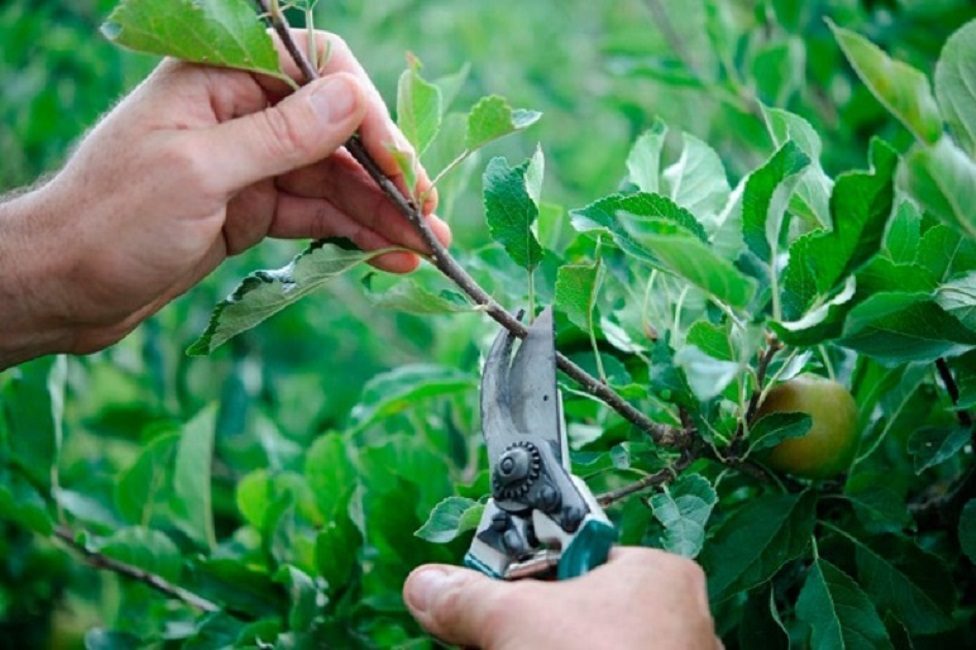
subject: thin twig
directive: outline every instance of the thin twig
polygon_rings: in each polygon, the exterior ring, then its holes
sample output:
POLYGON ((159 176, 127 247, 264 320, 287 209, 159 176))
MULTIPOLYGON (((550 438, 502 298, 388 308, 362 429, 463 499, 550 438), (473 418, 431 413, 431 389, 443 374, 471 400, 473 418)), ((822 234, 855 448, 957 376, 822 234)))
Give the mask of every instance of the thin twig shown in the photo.
POLYGON ((746 436, 746 432, 756 416, 764 391, 764 386, 769 367, 774 357, 782 349, 782 345, 774 336, 767 336, 767 347, 760 356, 756 372, 756 386, 752 393, 746 410, 739 422, 735 433, 730 444, 730 454, 733 458, 739 455, 741 445, 746 436))
MULTIPOLYGON (((938 358, 935 363, 939 375, 944 385, 954 407, 958 405, 960 395, 960 391, 949 366, 944 358, 938 358)), ((973 421, 968 411, 964 409, 956 409, 956 415, 960 424, 966 427, 972 427, 973 421)))
POLYGON ((135 566, 111 558, 89 548, 76 540, 74 533, 65 526, 58 526, 54 531, 55 537, 83 556, 89 565, 99 569, 110 571, 127 578, 142 583, 167 596, 181 601, 190 606, 205 612, 217 612, 222 609, 216 604, 196 594, 176 585, 157 575, 135 566))
MULTIPOLYGON (((429 251, 427 257, 435 267, 451 280, 492 318, 519 338, 524 338, 527 333, 526 327, 493 299, 457 262, 435 235, 417 205, 403 194, 395 184, 380 168, 356 134, 345 143, 346 148, 412 225, 429 251)), ((687 445, 689 436, 685 432, 653 422, 608 386, 596 379, 562 354, 557 352, 557 367, 581 385, 585 391, 600 399, 649 436, 659 445, 682 447, 687 445)), ((287 21, 283 14, 270 8, 266 0, 256 0, 259 9, 266 15, 285 48, 301 71, 304 78, 303 83, 319 78, 318 71, 314 69, 295 42, 287 21)))

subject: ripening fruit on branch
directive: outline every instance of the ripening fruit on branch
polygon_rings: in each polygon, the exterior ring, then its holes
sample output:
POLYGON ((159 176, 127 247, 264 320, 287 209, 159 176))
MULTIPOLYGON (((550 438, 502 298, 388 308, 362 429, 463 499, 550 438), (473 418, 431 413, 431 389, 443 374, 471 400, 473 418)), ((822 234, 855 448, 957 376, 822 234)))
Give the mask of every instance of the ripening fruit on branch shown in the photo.
POLYGON ((762 460, 773 469, 804 478, 817 479, 829 478, 847 469, 858 447, 857 408, 851 393, 838 382, 814 375, 802 375, 773 387, 756 413, 758 418, 771 413, 786 412, 800 412, 808 414, 812 420, 811 428, 804 436, 785 440, 771 449, 762 460))

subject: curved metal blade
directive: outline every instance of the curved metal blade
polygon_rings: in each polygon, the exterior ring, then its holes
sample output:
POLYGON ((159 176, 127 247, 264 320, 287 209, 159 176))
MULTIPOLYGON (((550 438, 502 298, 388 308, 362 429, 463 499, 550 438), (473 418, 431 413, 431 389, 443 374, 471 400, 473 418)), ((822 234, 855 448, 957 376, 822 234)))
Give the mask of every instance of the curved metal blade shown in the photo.
POLYGON ((556 364, 552 308, 548 306, 528 329, 528 333, 515 355, 509 374, 510 406, 511 416, 520 431, 532 436, 535 442, 549 441, 557 455, 557 460, 562 463, 561 424, 560 403, 556 380, 556 364))
POLYGON ((510 391, 509 380, 511 353, 514 337, 508 330, 503 328, 496 337, 486 358, 483 372, 481 388, 481 408, 483 433, 486 443, 490 463, 494 462, 509 443, 510 437, 518 432, 510 410, 510 391))

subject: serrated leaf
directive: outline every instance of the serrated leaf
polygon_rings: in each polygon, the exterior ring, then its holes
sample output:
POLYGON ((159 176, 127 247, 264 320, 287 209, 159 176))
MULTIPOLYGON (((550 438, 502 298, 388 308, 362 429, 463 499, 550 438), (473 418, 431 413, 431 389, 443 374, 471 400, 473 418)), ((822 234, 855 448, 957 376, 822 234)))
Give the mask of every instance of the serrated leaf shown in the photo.
POLYGON ((465 140, 465 147, 470 153, 495 140, 515 132, 526 129, 541 118, 542 113, 536 111, 521 109, 513 109, 504 98, 492 95, 481 99, 469 112, 467 120, 467 130, 465 140))
POLYGON ((956 356, 976 346, 976 333, 968 329, 957 319, 945 311, 926 293, 885 292, 872 295, 851 310, 845 322, 842 344, 889 365, 912 361, 933 362, 938 358, 956 356))
POLYGON ((736 355, 731 342, 731 321, 720 326, 707 321, 699 320, 692 324, 685 337, 686 343, 695 346, 709 356, 720 360, 731 361, 735 359, 736 355))
POLYGON ((365 385, 360 401, 352 410, 351 419, 355 429, 360 430, 366 428, 376 421, 407 409, 419 401, 472 389, 477 385, 477 378, 454 368, 429 364, 413 364, 401 366, 390 371, 376 376, 365 385))
POLYGON ((926 269, 938 281, 946 280, 969 270, 976 269, 976 241, 959 230, 946 225, 938 224, 928 229, 917 243, 916 263, 926 269))
POLYGON ((809 414, 797 412, 779 412, 765 415, 753 424, 750 428, 750 453, 774 447, 786 439, 800 437, 806 434, 812 425, 812 420, 809 414))
POLYGON ((469 312, 477 309, 462 294, 449 288, 441 276, 428 274, 425 269, 420 269, 409 277, 399 277, 388 275, 381 276, 370 274, 364 280, 370 302, 377 308, 394 310, 419 315, 430 315, 469 312))
POLYGON ((742 367, 737 361, 730 361, 717 359, 709 355, 694 345, 685 345, 674 354, 674 363, 682 369, 692 391, 698 400, 706 402, 720 395, 731 383, 739 373, 742 367))
POLYGON ((809 491, 799 495, 765 495, 752 499, 729 517, 718 530, 703 552, 701 562, 708 569, 710 593, 714 602, 719 602, 739 591, 748 590, 768 580, 787 562, 801 555, 807 548, 813 531, 816 495, 809 491))
POLYGON ((464 497, 452 496, 444 499, 435 506, 424 525, 414 533, 417 537, 433 543, 442 544, 449 543, 467 531, 475 529, 480 521, 484 506, 476 501, 464 497))
POLYGON ((725 169, 718 155, 708 144, 688 133, 682 133, 682 147, 678 159, 663 171, 661 181, 661 193, 669 197, 678 205, 686 209, 703 223, 713 223, 728 199, 731 190, 726 177, 725 169))
POLYGON ((798 598, 796 608, 797 618, 811 626, 811 649, 816 650, 863 650, 892 648, 884 625, 871 601, 854 580, 822 558, 816 560, 812 566, 798 598))
POLYGON ((957 277, 938 286, 936 297, 936 301, 938 305, 961 322, 970 329, 976 329, 976 271, 957 277))
POLYGON ((743 196, 742 215, 743 239, 750 250, 762 260, 768 263, 772 261, 773 251, 778 249, 784 215, 792 193, 801 178, 800 174, 811 161, 795 142, 788 141, 761 167, 752 173, 747 180, 743 196))
POLYGON ((952 627, 951 613, 953 601, 952 590, 946 587, 953 582, 949 572, 937 557, 924 551, 912 542, 897 535, 886 534, 864 539, 829 524, 829 529, 839 534, 854 547, 859 580, 864 589, 878 608, 891 611, 904 623, 913 634, 933 634, 952 627))
POLYGON ((763 116, 768 130, 775 146, 781 147, 788 141, 794 141, 811 160, 810 166, 803 173, 796 187, 790 206, 792 210, 808 221, 829 228, 832 223, 829 207, 829 201, 834 182, 825 173, 820 163, 822 145, 820 137, 809 122, 803 118, 788 111, 761 105, 763 116))
POLYGON ((907 446, 908 453, 914 458, 914 465, 916 474, 920 474, 926 470, 944 462, 958 453, 970 441, 971 433, 968 427, 925 427, 914 432, 908 439, 907 446))
POLYGON ((668 129, 664 122, 657 118, 652 126, 638 137, 630 151, 626 163, 630 181, 643 192, 652 193, 659 193, 661 155, 668 129))
POLYGON ((755 280, 746 276, 729 261, 716 255, 710 246, 670 221, 619 214, 617 220, 632 241, 650 254, 650 259, 656 260, 655 266, 674 273, 702 289, 719 302, 737 308, 745 308, 755 295, 757 287, 755 280))
POLYGON ((179 549, 173 541, 161 531, 140 527, 130 527, 118 530, 110 536, 96 545, 97 550, 106 556, 174 582, 178 580, 182 572, 183 558, 179 549))
POLYGON ((184 426, 177 446, 173 474, 174 499, 170 505, 180 517, 181 528, 196 542, 210 549, 216 548, 216 536, 214 528, 212 505, 211 468, 213 457, 217 408, 215 404, 203 409, 184 426))
POLYGON ((902 122, 919 140, 929 143, 937 142, 942 133, 942 120, 927 78, 922 72, 907 64, 891 58, 881 49, 859 34, 830 23, 836 39, 846 57, 858 75, 884 107, 902 122))
POLYGON ((665 486, 661 493, 654 494, 649 501, 654 516, 665 529, 662 541, 664 550, 693 559, 698 555, 704 545, 705 537, 705 526, 718 499, 717 493, 707 479, 700 475, 685 475, 669 486, 665 486))
POLYGON ((351 250, 339 245, 325 241, 318 241, 297 256, 287 266, 274 270, 255 271, 246 277, 230 296, 220 302, 214 309, 207 328, 186 352, 191 355, 207 355, 231 338, 256 326, 273 315, 360 264, 391 250, 385 249, 370 251, 351 250))
POLYGON ((976 203, 976 163, 947 137, 943 137, 935 146, 914 146, 905 157, 899 171, 899 183, 923 208, 951 226, 964 233, 970 238, 976 237, 976 217, 970 207, 976 203))
POLYGON ((631 230, 639 230, 639 222, 643 220, 670 221, 683 228, 703 242, 707 241, 707 234, 695 217, 666 197, 660 195, 640 192, 635 194, 614 194, 598 200, 583 208, 572 210, 571 214, 573 227, 580 232, 604 232, 610 234, 617 246, 630 255, 651 263, 657 263, 653 254, 634 240, 625 224, 629 225, 631 230))
POLYGON ((397 96, 397 123, 403 134, 412 145, 418 155, 422 155, 436 136, 442 119, 442 101, 441 92, 438 86, 427 81, 420 75, 421 63, 413 56, 408 54, 408 67, 399 77, 397 96))
POLYGON ((123 0, 110 15, 102 27, 102 33, 112 42, 133 50, 205 64, 236 68, 283 78, 275 46, 251 3, 245 0, 123 0))
POLYGON ((592 264, 577 264, 561 266, 558 270, 555 286, 555 302, 557 307, 564 312, 571 322, 585 332, 589 333, 594 330, 593 316, 595 307, 595 303, 602 273, 602 266, 598 260, 592 264))
POLYGON ((976 157, 976 20, 972 20, 952 34, 946 42, 936 65, 934 77, 935 92, 941 112, 958 142, 972 157, 976 157))
POLYGON ((976 565, 976 499, 971 499, 965 505, 962 510, 960 517, 958 533, 958 538, 962 549, 972 563, 976 565))
POLYGON ((797 239, 790 248, 790 260, 783 274, 783 309, 785 317, 791 320, 799 319, 814 303, 828 296, 852 273, 880 249, 891 210, 894 193, 893 175, 897 161, 897 154, 885 144, 876 140, 872 149, 872 172, 855 172, 844 174, 838 179, 830 199, 833 229, 829 231, 814 231, 797 239))
POLYGON ((539 214, 538 206, 529 192, 527 180, 528 162, 511 168, 504 158, 496 157, 489 162, 483 177, 485 218, 491 237, 503 246, 513 260, 521 267, 532 270, 542 261, 543 251, 534 234, 532 226, 539 214))
POLYGON ((738 639, 740 648, 761 648, 765 650, 790 650, 789 635, 782 621, 776 606, 775 595, 772 588, 768 586, 750 592, 743 609, 742 621, 738 629, 738 639))

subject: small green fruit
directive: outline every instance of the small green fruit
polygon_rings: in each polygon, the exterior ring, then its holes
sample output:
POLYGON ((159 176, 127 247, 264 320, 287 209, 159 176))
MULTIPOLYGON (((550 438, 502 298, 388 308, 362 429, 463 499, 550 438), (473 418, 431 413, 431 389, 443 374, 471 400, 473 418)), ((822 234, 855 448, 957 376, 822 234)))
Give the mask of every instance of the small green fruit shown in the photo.
POLYGON ((773 387, 757 412, 757 418, 771 413, 788 412, 800 412, 808 414, 812 420, 811 428, 804 436, 785 440, 767 453, 764 458, 765 463, 773 469, 804 478, 821 479, 832 477, 848 468, 857 449, 859 436, 856 430, 857 406, 851 394, 842 384, 816 375, 803 375, 773 387))

